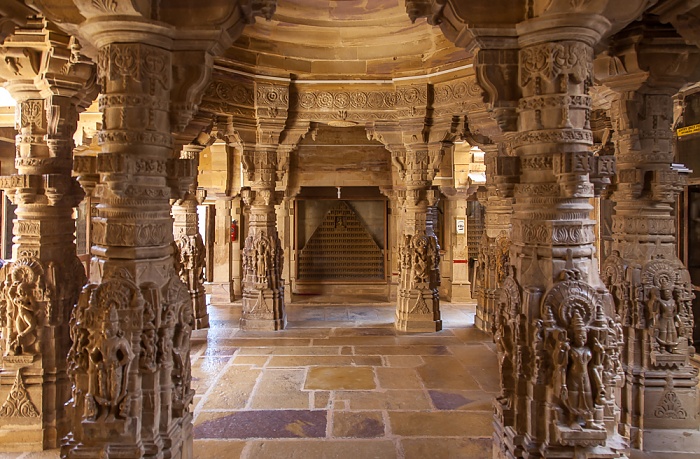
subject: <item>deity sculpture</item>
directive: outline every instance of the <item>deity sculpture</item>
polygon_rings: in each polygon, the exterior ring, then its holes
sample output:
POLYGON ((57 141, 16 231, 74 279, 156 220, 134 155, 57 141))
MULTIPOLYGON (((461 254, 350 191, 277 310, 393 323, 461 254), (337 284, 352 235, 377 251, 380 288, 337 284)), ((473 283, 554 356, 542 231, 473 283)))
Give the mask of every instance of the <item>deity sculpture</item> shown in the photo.
POLYGON ((13 317, 14 329, 8 334, 8 352, 18 355, 37 352, 37 329, 38 323, 36 315, 36 306, 33 297, 31 285, 25 282, 20 282, 17 286, 11 299, 9 315, 13 317))
POLYGON ((673 298, 670 286, 662 284, 661 288, 654 288, 651 293, 648 304, 648 309, 650 320, 650 331, 655 342, 655 347, 670 353, 674 352, 679 343, 679 335, 678 330, 680 326, 679 318, 677 314, 678 310, 676 300, 673 298))
POLYGON ((123 417, 123 409, 126 396, 128 375, 131 362, 134 357, 130 344, 119 329, 118 315, 116 309, 110 309, 108 316, 102 322, 99 334, 93 335, 88 346, 89 364, 89 391, 86 395, 86 417, 92 420, 99 419, 112 420, 123 417))
POLYGON ((412 269, 412 275, 414 282, 418 283, 428 281, 428 267, 429 263, 428 242, 426 238, 419 238, 414 244, 414 247, 412 269))
POLYGON ((568 341, 566 332, 562 330, 557 336, 557 341, 554 352, 555 374, 555 394, 559 396, 569 413, 569 424, 572 429, 580 430, 579 419, 584 419, 585 427, 591 429, 600 429, 594 422, 595 408, 593 394, 593 386, 597 388, 597 399, 600 399, 602 387, 596 376, 592 385, 589 371, 594 372, 590 367, 592 360, 596 364, 594 353, 598 355, 603 351, 601 345, 594 338, 594 352, 587 345, 587 330, 583 319, 579 311, 575 311, 571 320, 572 340, 568 341))

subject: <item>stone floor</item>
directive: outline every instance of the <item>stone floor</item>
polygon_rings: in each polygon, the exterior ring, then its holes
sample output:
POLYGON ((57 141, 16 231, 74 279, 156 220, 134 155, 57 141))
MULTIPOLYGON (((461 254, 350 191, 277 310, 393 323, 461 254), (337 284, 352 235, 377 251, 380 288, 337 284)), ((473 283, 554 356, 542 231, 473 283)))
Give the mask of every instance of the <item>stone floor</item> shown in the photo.
MULTIPOLYGON (((490 338, 474 328, 474 305, 442 303, 444 330, 433 334, 399 334, 393 329, 393 305, 376 303, 348 306, 326 305, 315 298, 288 307, 288 328, 282 332, 245 332, 237 329, 240 307, 214 307, 210 309, 211 327, 205 340, 193 342, 192 353, 193 386, 197 392, 194 409, 195 458, 486 458, 491 456, 492 414, 491 402, 499 386, 496 356, 490 338)), ((56 452, 39 454, 8 455, 13 458, 56 458, 56 452)))

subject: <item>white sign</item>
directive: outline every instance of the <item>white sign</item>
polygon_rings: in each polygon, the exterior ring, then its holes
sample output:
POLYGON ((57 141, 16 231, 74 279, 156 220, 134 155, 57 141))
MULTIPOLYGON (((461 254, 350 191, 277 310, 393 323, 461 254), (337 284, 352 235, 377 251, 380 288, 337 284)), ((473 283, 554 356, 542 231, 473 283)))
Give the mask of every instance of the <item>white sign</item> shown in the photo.
POLYGON ((465 234, 465 220, 463 219, 458 219, 460 218, 456 219, 456 234, 465 234))

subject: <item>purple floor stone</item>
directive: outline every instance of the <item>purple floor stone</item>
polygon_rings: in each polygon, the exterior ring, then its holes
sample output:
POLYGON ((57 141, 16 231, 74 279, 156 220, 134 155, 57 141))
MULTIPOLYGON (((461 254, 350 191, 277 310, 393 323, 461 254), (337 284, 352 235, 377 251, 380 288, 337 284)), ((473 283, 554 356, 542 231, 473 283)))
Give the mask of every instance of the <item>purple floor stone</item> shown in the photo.
POLYGON ((221 439, 234 438, 238 439, 259 438, 325 438, 327 417, 326 411, 320 410, 313 411, 305 410, 257 410, 255 411, 239 411, 223 417, 203 422, 194 427, 194 435, 195 439, 212 438, 221 439))
POLYGON ((452 410, 457 409, 473 401, 459 394, 445 392, 434 390, 429 390, 429 394, 435 407, 439 410, 452 410))

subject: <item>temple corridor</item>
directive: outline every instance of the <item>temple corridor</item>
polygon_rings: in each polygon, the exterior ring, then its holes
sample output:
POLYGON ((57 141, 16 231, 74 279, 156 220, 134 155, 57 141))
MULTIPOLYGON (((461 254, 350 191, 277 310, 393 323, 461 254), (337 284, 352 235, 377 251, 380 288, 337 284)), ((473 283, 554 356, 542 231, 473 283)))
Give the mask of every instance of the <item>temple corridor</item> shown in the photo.
MULTIPOLYGON (((324 304, 324 298, 311 298, 288 305, 288 328, 284 332, 244 331, 239 329, 240 307, 211 307, 209 336, 194 336, 191 353, 194 397, 194 458, 232 458, 486 458, 492 456, 492 399, 498 394, 499 380, 495 348, 489 336, 474 327, 475 304, 443 303, 443 331, 429 334, 405 334, 395 331, 393 324, 394 310, 391 303, 324 304)), ((0 455, 2 459, 58 458, 58 450, 42 452, 0 455)))

